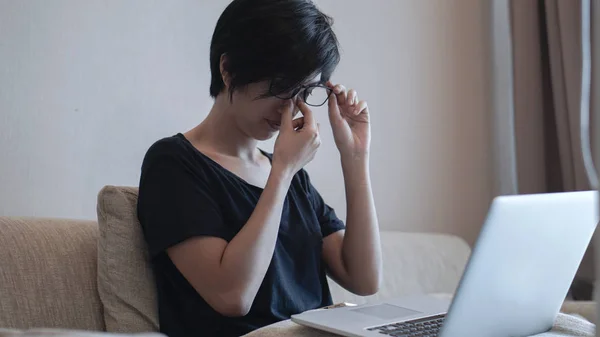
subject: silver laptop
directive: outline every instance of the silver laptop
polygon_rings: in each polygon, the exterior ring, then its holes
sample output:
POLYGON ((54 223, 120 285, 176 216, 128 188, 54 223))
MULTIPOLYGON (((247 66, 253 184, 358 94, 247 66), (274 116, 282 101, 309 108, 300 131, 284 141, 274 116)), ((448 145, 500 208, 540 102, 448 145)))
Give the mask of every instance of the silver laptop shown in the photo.
POLYGON ((452 302, 424 295, 406 297, 359 306, 310 311, 292 316, 292 321, 307 326, 345 336, 392 336, 487 337, 528 336, 550 330, 564 300, 598 222, 598 192, 594 191, 510 196, 505 196, 494 199, 452 302))

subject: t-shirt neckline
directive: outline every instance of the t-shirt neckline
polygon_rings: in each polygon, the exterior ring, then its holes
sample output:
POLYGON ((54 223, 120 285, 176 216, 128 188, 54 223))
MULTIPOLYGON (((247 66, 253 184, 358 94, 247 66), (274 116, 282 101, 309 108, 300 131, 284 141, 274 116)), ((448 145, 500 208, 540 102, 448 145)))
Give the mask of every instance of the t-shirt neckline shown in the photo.
MULTIPOLYGON (((242 182, 246 185, 258 190, 262 191, 265 189, 250 183, 246 180, 241 177, 223 166, 205 154, 197 148, 181 133, 177 133, 176 136, 182 140, 204 159, 220 170, 225 172, 225 173, 242 182)), ((271 155, 262 149, 258 148, 258 149, 269 161, 272 166, 272 159, 271 155)))

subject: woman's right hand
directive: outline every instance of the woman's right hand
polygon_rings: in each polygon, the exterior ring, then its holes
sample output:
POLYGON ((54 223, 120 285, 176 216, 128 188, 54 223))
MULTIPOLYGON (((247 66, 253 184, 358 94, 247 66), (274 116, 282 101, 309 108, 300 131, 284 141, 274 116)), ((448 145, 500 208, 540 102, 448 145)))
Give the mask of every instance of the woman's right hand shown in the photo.
POLYGON ((310 109, 302 100, 298 99, 295 104, 303 114, 303 118, 293 119, 293 113, 295 106, 291 104, 282 114, 280 132, 274 146, 273 163, 273 169, 276 173, 280 173, 286 175, 290 178, 313 159, 321 142, 319 134, 319 127, 313 117, 313 113, 310 109))

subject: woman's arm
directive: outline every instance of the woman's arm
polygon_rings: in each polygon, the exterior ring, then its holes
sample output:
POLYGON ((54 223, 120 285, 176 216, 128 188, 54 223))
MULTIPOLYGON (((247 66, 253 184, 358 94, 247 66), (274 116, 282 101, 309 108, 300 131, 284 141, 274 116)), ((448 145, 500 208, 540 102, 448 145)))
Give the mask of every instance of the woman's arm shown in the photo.
POLYGON ((346 230, 337 232, 324 238, 324 258, 329 268, 331 275, 345 288, 359 295, 369 295, 378 291, 381 279, 382 268, 379 230, 369 172, 370 124, 370 115, 367 102, 359 100, 357 92, 353 90, 347 91, 345 87, 327 82, 328 87, 333 91, 328 103, 329 117, 336 145, 340 152, 346 192, 347 208, 346 230))
POLYGON ((168 249, 168 254, 175 265, 200 295, 217 311, 226 316, 244 316, 248 312, 265 275, 273 254, 281 218, 283 203, 292 178, 277 172, 272 172, 254 211, 246 224, 240 231, 229 243, 221 238, 211 237, 198 237, 187 240, 168 249))
POLYGON ((376 293, 380 287, 382 268, 379 229, 369 174, 368 158, 362 157, 342 157, 342 166, 345 184, 347 205, 347 211, 346 230, 334 233, 325 238, 323 252, 325 261, 328 266, 331 276, 341 285, 348 290, 358 295, 364 296, 376 293))

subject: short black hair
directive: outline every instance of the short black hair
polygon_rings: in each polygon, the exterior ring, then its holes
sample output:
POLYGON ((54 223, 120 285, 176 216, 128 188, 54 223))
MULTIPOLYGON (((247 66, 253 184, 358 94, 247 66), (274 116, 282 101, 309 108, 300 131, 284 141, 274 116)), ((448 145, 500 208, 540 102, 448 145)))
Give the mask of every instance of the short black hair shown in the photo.
POLYGON ((337 38, 332 29, 333 20, 318 9, 311 0, 234 0, 226 8, 219 19, 212 37, 210 52, 210 61, 211 75, 210 96, 217 97, 225 87, 220 70, 220 59, 224 53, 227 59, 225 70, 231 75, 230 96, 236 88, 252 83, 266 80, 271 82, 270 94, 277 94, 291 91, 300 86, 303 82, 321 72, 321 82, 328 81, 340 60, 337 38))

